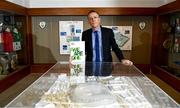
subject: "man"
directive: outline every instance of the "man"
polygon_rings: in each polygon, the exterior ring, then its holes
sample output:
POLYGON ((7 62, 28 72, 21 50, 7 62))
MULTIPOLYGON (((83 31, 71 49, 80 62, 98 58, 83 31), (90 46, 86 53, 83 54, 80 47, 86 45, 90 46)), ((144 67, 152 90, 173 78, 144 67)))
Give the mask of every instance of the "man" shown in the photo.
POLYGON ((102 27, 100 24, 100 17, 97 11, 91 10, 88 14, 88 21, 90 25, 93 28, 91 28, 87 30, 82 33, 82 41, 85 41, 85 47, 86 57, 86 61, 99 62, 112 62, 111 48, 113 50, 118 58, 123 64, 128 65, 132 65, 133 63, 131 61, 124 59, 124 57, 116 42, 114 38, 114 34, 112 30, 112 29, 102 27))

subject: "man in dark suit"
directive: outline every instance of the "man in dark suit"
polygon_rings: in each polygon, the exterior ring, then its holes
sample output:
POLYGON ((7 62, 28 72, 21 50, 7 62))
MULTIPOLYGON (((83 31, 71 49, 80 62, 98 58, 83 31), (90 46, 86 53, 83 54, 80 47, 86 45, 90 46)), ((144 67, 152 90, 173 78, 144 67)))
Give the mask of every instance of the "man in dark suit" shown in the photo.
POLYGON ((114 34, 112 30, 113 29, 106 28, 101 26, 100 23, 100 17, 97 11, 91 10, 88 14, 88 21, 90 25, 93 28, 91 28, 87 30, 82 33, 82 41, 85 41, 85 47, 86 57, 86 61, 95 62, 112 62, 111 48, 114 51, 120 62, 121 62, 126 65, 132 65, 133 63, 131 61, 124 59, 124 57, 121 50, 119 48, 114 38, 114 34), (97 36, 98 38, 98 39, 96 38, 97 36), (98 46, 97 44, 98 42, 98 46), (97 52, 98 50, 98 54, 97 52))

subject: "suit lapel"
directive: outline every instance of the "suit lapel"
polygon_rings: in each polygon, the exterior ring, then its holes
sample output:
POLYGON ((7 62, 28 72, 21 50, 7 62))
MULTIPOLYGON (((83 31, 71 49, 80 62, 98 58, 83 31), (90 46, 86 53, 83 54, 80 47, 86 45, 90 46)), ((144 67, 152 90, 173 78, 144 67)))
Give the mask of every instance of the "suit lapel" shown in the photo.
POLYGON ((88 35, 89 40, 88 38, 89 42, 91 52, 92 50, 92 30, 91 28, 89 32, 91 33, 88 33, 89 37, 88 35))
POLYGON ((106 50, 106 40, 107 42, 106 38, 106 34, 103 28, 104 27, 101 27, 101 31, 102 43, 102 57, 104 58, 102 58, 104 62, 105 51, 106 53, 105 48, 106 50))
MULTIPOLYGON (((106 34, 105 35, 104 30, 101 26, 101 31, 102 43, 102 50, 103 48, 104 50, 103 45, 107 44, 104 42, 106 42, 105 38, 106 34)), ((103 52, 104 52, 104 51, 103 50, 103 52)))

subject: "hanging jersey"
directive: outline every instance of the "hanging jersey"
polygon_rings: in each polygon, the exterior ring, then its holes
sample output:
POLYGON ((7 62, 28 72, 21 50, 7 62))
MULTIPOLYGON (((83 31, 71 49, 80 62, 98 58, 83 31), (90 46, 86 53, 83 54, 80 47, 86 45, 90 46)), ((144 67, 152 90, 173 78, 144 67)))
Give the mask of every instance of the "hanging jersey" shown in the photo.
POLYGON ((12 52, 13 50, 13 36, 11 32, 3 32, 2 35, 4 44, 3 42, 4 53, 5 52, 12 52))
POLYGON ((21 37, 20 33, 17 33, 13 32, 13 40, 14 38, 13 46, 13 50, 16 51, 21 50, 21 37))

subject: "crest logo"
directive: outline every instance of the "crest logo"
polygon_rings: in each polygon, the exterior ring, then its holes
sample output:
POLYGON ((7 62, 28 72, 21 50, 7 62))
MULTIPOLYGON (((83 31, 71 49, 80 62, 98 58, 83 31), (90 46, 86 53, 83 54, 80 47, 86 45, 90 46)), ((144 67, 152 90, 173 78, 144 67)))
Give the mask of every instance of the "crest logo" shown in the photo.
POLYGON ((139 28, 142 30, 145 28, 146 24, 145 22, 140 22, 139 24, 139 28))
POLYGON ((39 24, 40 28, 42 28, 42 29, 46 27, 46 22, 45 21, 41 21, 39 24))

